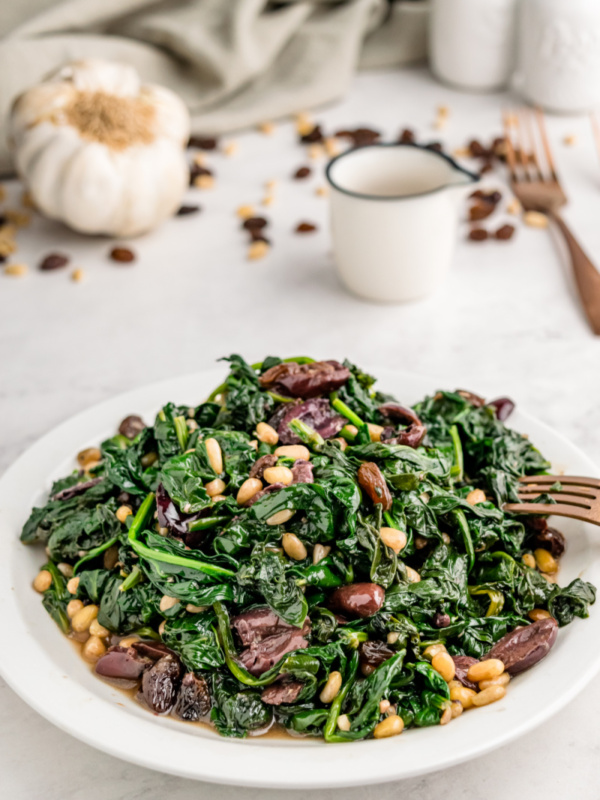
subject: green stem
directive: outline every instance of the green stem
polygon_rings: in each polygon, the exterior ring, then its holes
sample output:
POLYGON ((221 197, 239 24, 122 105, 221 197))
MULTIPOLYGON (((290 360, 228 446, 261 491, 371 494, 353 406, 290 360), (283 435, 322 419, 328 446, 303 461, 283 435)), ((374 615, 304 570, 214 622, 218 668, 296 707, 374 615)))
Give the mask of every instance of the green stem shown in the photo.
POLYGON ((359 428, 367 424, 340 399, 337 392, 332 392, 330 395, 330 400, 332 407, 353 424, 359 428))
POLYGON ((140 542, 137 537, 146 524, 147 517, 151 514, 154 504, 154 494, 150 493, 142 503, 129 530, 128 539, 132 548, 141 557, 160 562, 167 563, 198 571, 211 576, 235 577, 235 572, 228 569, 216 566, 197 560, 155 550, 140 542))
POLYGON ((314 449, 318 449, 324 445, 324 440, 318 432, 298 418, 290 420, 289 427, 305 444, 312 446, 314 449))
POLYGON ((65 578, 52 560, 49 560, 43 568, 52 574, 52 585, 58 598, 63 601, 71 599, 71 596, 66 587, 66 582, 65 578))
POLYGON ((188 524, 188 529, 190 532, 204 530, 212 528, 218 525, 222 522, 226 522, 229 518, 225 516, 214 516, 212 517, 206 517, 195 520, 188 524))
POLYGON ((137 564, 133 569, 131 573, 126 577, 119 588, 120 591, 123 592, 135 586, 143 580, 143 574, 139 566, 137 564))
POLYGON ((94 548, 76 562, 73 569, 73 575, 76 575, 81 565, 88 561, 92 560, 118 542, 118 537, 116 536, 110 539, 106 542, 94 548))
POLYGON ((456 509, 450 512, 450 517, 454 520, 460 532, 468 559, 468 573, 473 569, 475 562, 475 554, 474 547, 468 523, 464 512, 460 509, 456 509))
POLYGON ((189 429, 188 429, 185 417, 179 416, 174 418, 175 429, 179 444, 182 452, 184 452, 186 448, 189 437, 189 429))
POLYGON ((490 603, 486 612, 486 617, 495 616, 502 611, 504 604, 504 597, 503 593, 490 587, 482 586, 467 587, 470 595, 480 595, 487 594, 490 600, 490 603))
POLYGON ((464 470, 464 462, 462 445, 458 429, 456 425, 452 425, 449 431, 452 441, 454 453, 454 464, 451 469, 450 474, 455 480, 459 482, 463 480, 464 470))
POLYGON ((350 689, 354 682, 358 667, 359 661, 359 652, 355 650, 352 654, 347 670, 347 678, 345 684, 331 704, 329 714, 324 729, 323 733, 325 741, 331 743, 339 743, 349 741, 352 739, 344 737, 341 733, 337 731, 337 723, 343 703, 350 689))

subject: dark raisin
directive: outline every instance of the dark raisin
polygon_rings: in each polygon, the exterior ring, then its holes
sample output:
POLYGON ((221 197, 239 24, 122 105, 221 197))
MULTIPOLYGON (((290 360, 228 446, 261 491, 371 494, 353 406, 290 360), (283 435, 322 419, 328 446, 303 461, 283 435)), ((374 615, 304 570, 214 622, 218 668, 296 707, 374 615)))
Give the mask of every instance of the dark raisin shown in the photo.
POLYGON ((212 171, 204 167, 200 166, 196 164, 193 164, 190 169, 190 185, 194 185, 194 180, 198 177, 203 175, 210 176, 214 175, 212 171))
POLYGON ((60 254, 54 253, 46 256, 41 262, 39 266, 39 270, 48 271, 58 269, 66 266, 69 262, 69 257, 60 254))
POLYGON ((482 176, 489 172, 493 169, 493 164, 491 160, 485 160, 479 171, 479 175, 482 176))
POLYGON ((472 157, 478 158, 479 157, 484 157, 488 156, 488 150, 477 140, 473 140, 468 144, 468 149, 472 157))
POLYGON ((305 134, 300 137, 300 142, 305 144, 318 143, 323 141, 324 139, 323 133, 320 125, 315 125, 312 130, 305 134))
POLYGON ((498 229, 495 233, 495 238, 499 240, 507 240, 511 239, 515 231, 515 227, 509 224, 505 224, 498 229))
POLYGON ((188 141, 187 147, 190 148, 206 150, 213 150, 217 148, 218 144, 217 138, 192 135, 188 141))
POLYGON ((413 143, 416 141, 416 137, 414 131, 406 127, 399 136, 398 141, 400 143, 413 143))
POLYGON ((261 217, 251 217, 244 220, 242 227, 247 230, 259 230, 267 226, 268 222, 265 218, 261 217))
POLYGON ((440 629, 448 627, 452 623, 449 615, 445 613, 440 612, 436 612, 433 618, 432 623, 433 627, 440 629))
POLYGON ((384 511, 389 510, 392 504, 392 497, 385 479, 378 466, 373 462, 363 462, 358 471, 358 482, 370 498, 374 505, 381 504, 384 511))
POLYGON ((182 205, 175 214, 178 216, 184 216, 192 214, 197 213, 202 209, 197 205, 182 205))
POLYGON ((485 200, 481 199, 474 203, 469 210, 469 221, 479 221, 484 219, 491 215, 495 209, 495 205, 485 200))
POLYGON ((294 174, 294 179, 299 180, 306 178, 311 175, 311 170, 308 166, 304 166, 297 169, 297 170, 294 174))
POLYGON ((488 237, 488 233, 485 229, 479 228, 474 228, 469 231, 468 238, 473 241, 485 241, 488 237))
POLYGON ((130 439, 134 439, 140 432, 146 428, 144 421, 137 415, 129 415, 121 422, 118 429, 120 434, 130 439))
POLYGON ((295 233, 308 233, 313 232, 317 230, 317 226, 315 224, 306 222, 301 222, 296 226, 295 233))
POLYGON ((122 247, 116 247, 111 250, 110 254, 110 258, 115 261, 121 263, 129 263, 134 261, 136 256, 132 250, 128 248, 122 247))

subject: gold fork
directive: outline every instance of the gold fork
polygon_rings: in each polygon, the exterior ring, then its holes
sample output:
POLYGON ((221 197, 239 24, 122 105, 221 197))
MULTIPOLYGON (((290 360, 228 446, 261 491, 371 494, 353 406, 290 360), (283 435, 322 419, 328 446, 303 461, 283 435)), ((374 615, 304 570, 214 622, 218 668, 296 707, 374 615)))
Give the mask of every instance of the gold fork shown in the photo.
POLYGON ((544 475, 542 476, 528 476, 520 479, 519 499, 523 502, 504 504, 504 510, 519 514, 548 514, 573 518, 600 525, 600 479, 575 476, 562 476, 544 475), (532 502, 542 493, 549 493, 557 503, 546 503, 532 502), (560 484, 560 488, 556 488, 555 484, 560 484))
POLYGON ((559 209, 567 203, 567 199, 558 179, 545 127, 542 111, 523 108, 519 111, 504 113, 504 123, 507 151, 507 158, 510 174, 512 190, 526 211, 536 211, 546 213, 563 234, 570 255, 575 278, 584 311, 595 334, 600 336, 600 275, 580 245, 559 213, 559 209))

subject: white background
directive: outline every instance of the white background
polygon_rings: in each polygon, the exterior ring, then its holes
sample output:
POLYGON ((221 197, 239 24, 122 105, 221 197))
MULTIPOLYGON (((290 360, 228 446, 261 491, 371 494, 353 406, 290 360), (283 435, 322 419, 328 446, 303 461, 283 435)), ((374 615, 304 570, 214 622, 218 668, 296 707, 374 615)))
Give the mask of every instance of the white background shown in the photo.
MULTIPOLYGON (((13 260, 31 266, 26 278, 0 277, 0 468, 4 468, 35 439, 70 415, 110 396, 151 381, 211 367, 217 357, 238 351, 252 361, 271 353, 353 359, 360 364, 402 368, 434 376, 444 388, 464 387, 490 395, 506 394, 571 439, 596 461, 600 460, 600 341, 591 335, 579 308, 567 266, 551 233, 519 226, 513 242, 468 243, 462 234, 450 280, 428 301, 404 306, 371 305, 354 298, 341 289, 335 274, 327 228, 327 200, 314 192, 323 183, 322 162, 310 162, 297 142, 292 123, 278 125, 272 137, 255 132, 232 137, 240 147, 236 156, 207 155, 217 177, 213 191, 190 190, 190 201, 202 204, 202 214, 171 220, 154 234, 130 243, 139 257, 134 265, 117 266, 106 257, 112 241, 84 239, 38 217, 19 234, 19 250, 13 260), (249 262, 235 209, 246 202, 260 204, 267 180, 278 180, 275 204, 260 211, 271 220, 272 253, 263 261, 249 262), (81 284, 69 280, 70 270, 42 274, 36 268, 42 255, 65 251, 86 274, 81 284), (315 168, 313 178, 301 183, 289 178, 304 163, 315 168), (316 222, 319 232, 301 237, 292 231, 299 221, 316 222)), ((442 773, 397 784, 313 793, 314 800, 443 796, 449 800, 498 800, 527 793, 529 800, 563 797, 597 800, 600 769, 599 686, 597 682, 548 725, 489 756, 442 773)), ((231 798, 268 800, 293 793, 207 786, 133 767, 82 745, 37 716, 0 681, 0 787, 2 798, 60 800, 231 798)), ((364 124, 382 131, 391 140, 403 126, 414 127, 423 141, 442 140, 453 150, 475 136, 486 142, 501 132, 500 110, 516 100, 500 95, 463 95, 435 84, 423 69, 359 75, 344 102, 315 115, 327 133, 364 124), (439 104, 450 106, 449 127, 441 133, 431 127, 439 104)), ((588 118, 550 118, 551 141, 570 202, 565 214, 590 255, 600 264, 600 162, 594 147, 588 118), (578 137, 571 148, 562 143, 565 134, 578 137)), ((500 210, 486 225, 495 228, 512 219, 500 210)), ((485 179, 490 188, 506 190, 500 173, 485 179)), ((13 201, 21 195, 17 184, 8 187, 13 201)))

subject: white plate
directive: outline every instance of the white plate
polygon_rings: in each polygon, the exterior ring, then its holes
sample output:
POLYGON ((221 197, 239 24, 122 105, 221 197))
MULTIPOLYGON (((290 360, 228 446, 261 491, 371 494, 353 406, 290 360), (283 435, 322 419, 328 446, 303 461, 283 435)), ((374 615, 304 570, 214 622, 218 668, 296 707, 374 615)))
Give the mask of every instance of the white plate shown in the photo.
MULTIPOLYGON (((0 601, 4 642, 0 658, 0 672, 12 688, 43 716, 78 739, 112 755, 156 770, 196 779, 233 785, 301 789, 358 785, 389 781, 438 770, 489 752, 532 730, 569 702, 600 670, 600 614, 593 608, 589 620, 578 620, 560 631, 556 645, 542 664, 512 681, 504 700, 468 713, 444 727, 409 730, 398 738, 332 745, 310 740, 251 738, 243 741, 221 738, 211 730, 152 715, 127 697, 94 676, 46 613, 30 584, 43 559, 40 549, 21 545, 17 536, 33 504, 43 501, 52 481, 73 469, 75 453, 113 434, 122 417, 136 412, 151 420, 159 407, 169 400, 196 406, 222 378, 222 370, 161 382, 117 397, 82 413, 55 429, 30 448, 0 480, 0 601)), ((578 575, 600 586, 600 537, 593 527, 574 521, 559 520, 569 542, 559 579, 564 585, 578 575)), ((509 423, 529 436, 554 465, 572 474, 599 475, 598 469, 575 447, 541 423, 517 409, 509 423)), ((409 404, 440 387, 419 376, 377 370, 381 390, 392 392, 409 404)))

